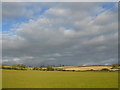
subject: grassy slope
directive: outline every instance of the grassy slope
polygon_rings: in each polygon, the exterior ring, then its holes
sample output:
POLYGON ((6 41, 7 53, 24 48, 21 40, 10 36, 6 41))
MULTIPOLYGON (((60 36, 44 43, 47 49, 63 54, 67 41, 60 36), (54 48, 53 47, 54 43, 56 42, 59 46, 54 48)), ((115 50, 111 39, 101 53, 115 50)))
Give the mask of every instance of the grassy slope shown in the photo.
POLYGON ((66 72, 52 71, 23 71, 7 70, 3 70, 3 88, 117 88, 117 83, 118 77, 117 72, 66 72))
POLYGON ((2 69, 0 69, 0 90, 2 90, 2 69))

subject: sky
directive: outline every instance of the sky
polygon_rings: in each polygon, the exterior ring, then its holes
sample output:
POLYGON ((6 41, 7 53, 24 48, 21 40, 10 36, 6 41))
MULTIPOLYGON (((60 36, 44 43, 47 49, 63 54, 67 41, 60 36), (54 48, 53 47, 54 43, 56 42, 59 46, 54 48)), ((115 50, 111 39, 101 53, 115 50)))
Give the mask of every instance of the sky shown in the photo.
POLYGON ((1 37, 2 45, 2 63, 5 64, 10 65, 19 64, 23 64, 31 66, 48 65, 78 65, 76 66, 83 65, 108 65, 118 63, 118 13, 117 9, 118 7, 117 3, 113 2, 58 2, 3 2, 2 5, 2 39, 1 37))

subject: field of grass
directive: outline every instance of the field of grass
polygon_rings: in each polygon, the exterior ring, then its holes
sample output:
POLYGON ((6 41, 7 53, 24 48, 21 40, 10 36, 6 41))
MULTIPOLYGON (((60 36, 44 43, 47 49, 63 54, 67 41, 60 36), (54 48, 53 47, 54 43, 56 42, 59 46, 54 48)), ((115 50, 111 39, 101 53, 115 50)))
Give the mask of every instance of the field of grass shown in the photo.
POLYGON ((116 72, 74 72, 52 71, 36 71, 30 70, 24 71, 18 70, 3 70, 2 85, 3 88, 117 88, 118 86, 118 73, 116 72))

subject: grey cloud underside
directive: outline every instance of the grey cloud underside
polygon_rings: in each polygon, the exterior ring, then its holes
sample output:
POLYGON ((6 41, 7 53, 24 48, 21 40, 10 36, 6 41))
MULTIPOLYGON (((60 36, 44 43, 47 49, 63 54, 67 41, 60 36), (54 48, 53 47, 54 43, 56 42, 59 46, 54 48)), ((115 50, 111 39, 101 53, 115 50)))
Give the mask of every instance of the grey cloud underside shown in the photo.
MULTIPOLYGON (((104 9, 99 6, 103 4, 101 3, 41 3, 35 7, 35 5, 30 5, 33 3, 17 3, 20 6, 14 5, 16 3, 11 3, 13 7, 19 7, 19 13, 24 11, 25 8, 27 12, 26 6, 27 7, 33 6, 32 11, 26 14, 33 13, 29 15, 31 15, 32 19, 25 23, 22 23, 16 28, 13 30, 18 34, 9 37, 9 33, 3 37, 3 63, 6 64, 13 64, 22 63, 28 65, 52 64, 57 64, 55 65, 64 64, 70 65, 101 64, 110 64, 117 63, 118 59, 117 60, 118 52, 118 43, 117 14, 117 10, 115 11, 106 11, 101 14, 97 16, 94 15, 96 14, 103 10, 104 9), (47 9, 35 19, 33 14, 37 12, 39 6, 39 9, 45 8, 47 5, 47 9)), ((7 12, 8 8, 6 10, 6 5, 3 5, 3 9, 4 11, 3 15, 4 19, 11 18, 12 21, 14 16, 18 17, 18 15, 17 14, 10 15, 7 12)), ((6 3, 9 8, 10 3, 6 3)), ((15 13, 17 13, 18 12, 16 9, 15 13)), ((31 17, 27 16, 25 16, 29 18, 31 17)))

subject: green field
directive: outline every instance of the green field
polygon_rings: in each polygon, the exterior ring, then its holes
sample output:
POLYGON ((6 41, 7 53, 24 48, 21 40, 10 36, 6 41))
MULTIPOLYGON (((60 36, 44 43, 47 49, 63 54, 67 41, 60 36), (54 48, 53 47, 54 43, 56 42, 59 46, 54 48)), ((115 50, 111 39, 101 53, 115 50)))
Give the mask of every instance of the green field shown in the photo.
POLYGON ((116 72, 74 72, 52 71, 36 71, 30 70, 26 71, 16 70, 3 70, 2 85, 3 88, 117 88, 118 86, 118 73, 116 72))

